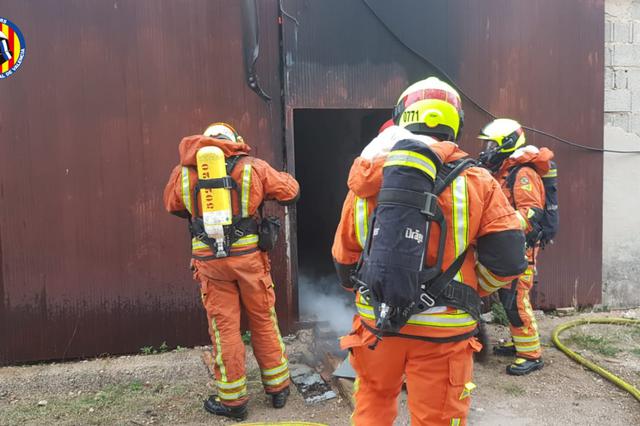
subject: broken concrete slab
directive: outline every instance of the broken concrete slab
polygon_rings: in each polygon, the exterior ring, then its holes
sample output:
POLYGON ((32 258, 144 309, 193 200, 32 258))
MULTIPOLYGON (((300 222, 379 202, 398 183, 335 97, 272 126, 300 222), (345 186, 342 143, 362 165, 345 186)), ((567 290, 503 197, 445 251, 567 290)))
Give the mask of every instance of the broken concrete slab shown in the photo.
POLYGON ((292 380, 299 378, 297 377, 313 374, 313 371, 314 372, 312 368, 305 364, 290 364, 289 366, 290 376, 292 380))
POLYGON ((291 379, 306 402, 311 404, 332 399, 337 397, 337 395, 332 389, 330 385, 324 381, 321 376, 310 367, 304 364, 290 364, 290 369, 291 379))
POLYGON ((556 308, 556 312, 558 316, 570 316, 575 314, 576 313, 576 309, 573 307, 563 307, 561 308, 556 308))
POLYGON ((334 378, 335 377, 355 380, 356 374, 350 362, 349 357, 346 357, 336 369, 333 373, 334 378))
POLYGON ((492 323, 494 319, 494 317, 493 312, 482 313, 481 316, 482 320, 487 323, 492 323))

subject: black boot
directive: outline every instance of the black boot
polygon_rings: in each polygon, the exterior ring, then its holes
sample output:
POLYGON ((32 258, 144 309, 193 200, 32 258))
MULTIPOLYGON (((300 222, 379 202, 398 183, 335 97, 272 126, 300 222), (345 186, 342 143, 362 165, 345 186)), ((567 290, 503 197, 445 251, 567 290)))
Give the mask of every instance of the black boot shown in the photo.
POLYGON ((507 366, 506 370, 508 374, 513 375, 520 376, 528 374, 534 371, 539 370, 543 368, 544 364, 543 360, 541 358, 535 359, 527 359, 518 357, 511 365, 507 366))
POLYGON ((272 406, 277 409, 283 408, 286 405, 287 399, 290 393, 290 391, 289 387, 287 387, 277 393, 271 394, 272 400, 272 406))
POLYGON ((515 346, 513 342, 506 342, 496 346, 494 346, 493 351, 494 354, 500 356, 513 356, 517 353, 516 352, 515 346))
POLYGON ((216 395, 211 395, 208 399, 204 401, 204 409, 210 413, 221 416, 227 417, 241 421, 246 419, 248 415, 247 403, 239 406, 227 406, 221 403, 219 399, 216 395))

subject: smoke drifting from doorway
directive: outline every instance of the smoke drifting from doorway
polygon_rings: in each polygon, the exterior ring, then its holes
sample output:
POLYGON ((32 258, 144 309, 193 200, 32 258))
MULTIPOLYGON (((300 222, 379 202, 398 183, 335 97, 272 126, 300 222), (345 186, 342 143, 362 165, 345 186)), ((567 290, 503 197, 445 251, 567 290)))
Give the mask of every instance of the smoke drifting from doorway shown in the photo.
POLYGON ((328 275, 320 277, 316 277, 301 274, 299 280, 299 294, 300 310, 305 320, 314 320, 327 322, 333 331, 340 335, 348 334, 350 330, 353 317, 355 310, 354 298, 352 294, 343 290, 339 284, 336 275, 328 275))

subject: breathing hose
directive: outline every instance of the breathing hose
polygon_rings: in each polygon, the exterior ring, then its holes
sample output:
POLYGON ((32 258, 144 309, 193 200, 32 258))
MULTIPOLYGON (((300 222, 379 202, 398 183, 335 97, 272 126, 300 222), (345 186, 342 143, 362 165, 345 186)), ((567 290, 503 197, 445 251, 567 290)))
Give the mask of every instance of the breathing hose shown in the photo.
POLYGON ((555 328, 552 333, 552 340, 556 347, 578 363, 590 369, 613 383, 620 388, 628 392, 640 402, 640 390, 631 384, 626 382, 619 377, 607 370, 583 357, 566 346, 560 341, 559 336, 561 333, 569 329, 580 325, 591 324, 635 325, 640 326, 640 320, 617 318, 593 318, 589 319, 583 319, 571 321, 560 325, 555 328))

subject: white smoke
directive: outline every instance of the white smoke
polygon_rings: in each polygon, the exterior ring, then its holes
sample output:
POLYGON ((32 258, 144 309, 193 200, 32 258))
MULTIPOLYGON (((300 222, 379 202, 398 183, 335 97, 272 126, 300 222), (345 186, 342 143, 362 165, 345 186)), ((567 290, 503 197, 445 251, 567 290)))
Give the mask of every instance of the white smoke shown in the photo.
POLYGON ((353 294, 342 289, 335 274, 323 276, 313 276, 306 274, 301 274, 299 278, 299 293, 300 311, 304 320, 326 321, 332 329, 339 335, 346 335, 350 330, 353 317, 355 313, 355 304, 353 294))

